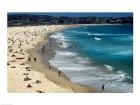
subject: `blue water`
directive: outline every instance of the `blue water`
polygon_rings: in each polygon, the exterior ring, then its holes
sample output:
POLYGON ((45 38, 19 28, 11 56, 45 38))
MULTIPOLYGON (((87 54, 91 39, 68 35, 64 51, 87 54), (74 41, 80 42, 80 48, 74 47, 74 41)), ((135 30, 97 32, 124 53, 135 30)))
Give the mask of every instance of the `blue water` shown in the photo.
POLYGON ((72 81, 78 83, 86 85, 91 87, 95 87, 99 89, 100 91, 101 84, 105 84, 105 91, 108 92, 132 92, 133 90, 133 26, 131 25, 87 25, 89 26, 84 26, 76 28, 71 28, 67 29, 62 32, 57 33, 51 37, 54 37, 58 43, 60 42, 64 44, 60 45, 61 50, 55 50, 56 54, 54 58, 49 61, 51 65, 52 65, 63 71, 67 75, 71 78, 72 81))

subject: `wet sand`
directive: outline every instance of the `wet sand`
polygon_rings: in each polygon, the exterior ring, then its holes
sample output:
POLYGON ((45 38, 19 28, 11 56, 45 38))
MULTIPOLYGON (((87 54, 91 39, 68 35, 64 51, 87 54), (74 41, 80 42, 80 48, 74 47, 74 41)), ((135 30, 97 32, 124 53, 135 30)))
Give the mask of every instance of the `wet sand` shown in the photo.
MULTIPOLYGON (((59 70, 58 70, 55 68, 51 66, 51 68, 49 68, 49 62, 47 65, 46 63, 44 64, 42 60, 43 55, 40 54, 42 53, 38 53, 37 50, 38 50, 43 46, 39 46, 39 47, 32 49, 29 51, 28 52, 31 56, 32 60, 35 57, 37 57, 37 64, 33 62, 29 62, 31 63, 27 62, 34 68, 36 68, 33 70, 36 70, 40 72, 45 73, 46 78, 47 78, 51 81, 61 86, 72 89, 73 92, 80 93, 86 93, 99 92, 96 89, 90 88, 86 86, 80 84, 72 83, 68 77, 67 77, 62 71, 59 77, 59 70)), ((47 61, 53 57, 54 57, 55 54, 48 45, 46 48, 46 52, 48 53, 45 53, 45 56, 49 56, 44 58, 48 58, 45 60, 47 61)))

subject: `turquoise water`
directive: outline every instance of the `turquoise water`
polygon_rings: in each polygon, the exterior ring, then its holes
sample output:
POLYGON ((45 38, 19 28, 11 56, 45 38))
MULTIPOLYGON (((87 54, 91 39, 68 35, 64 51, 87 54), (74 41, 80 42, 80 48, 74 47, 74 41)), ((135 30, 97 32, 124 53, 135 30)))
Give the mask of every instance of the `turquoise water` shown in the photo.
POLYGON ((62 50, 56 50, 56 56, 52 59, 50 61, 51 64, 64 72, 70 77, 73 82, 79 83, 92 87, 96 87, 100 89, 101 84, 105 84, 105 88, 106 92, 131 92, 133 91, 132 86, 133 88, 133 26, 131 25, 91 25, 87 26, 84 26, 76 28, 73 28, 67 29, 62 32, 57 33, 51 37, 54 37, 58 43, 61 42, 64 44, 60 45, 61 49, 62 50))

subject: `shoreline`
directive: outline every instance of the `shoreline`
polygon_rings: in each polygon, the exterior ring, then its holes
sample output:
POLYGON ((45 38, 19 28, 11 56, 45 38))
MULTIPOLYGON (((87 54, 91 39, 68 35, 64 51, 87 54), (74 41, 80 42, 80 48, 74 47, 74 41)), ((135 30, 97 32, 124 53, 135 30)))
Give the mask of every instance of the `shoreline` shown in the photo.
MULTIPOLYGON (((47 44, 47 42, 43 44, 41 45, 43 46, 39 46, 41 47, 36 49, 37 51, 37 52, 42 59, 42 63, 46 65, 47 68, 49 68, 50 63, 47 61, 49 60, 55 56, 56 54, 57 53, 53 51, 58 50, 62 51, 61 50, 61 48, 58 48, 58 45, 56 45, 60 43, 56 41, 58 40, 56 40, 54 38, 54 43, 52 43, 52 46, 48 44, 51 44, 48 42, 47 44), (45 53, 44 52, 45 56, 43 55, 41 55, 41 49, 44 45, 46 50, 45 53), (47 56, 49 57, 46 57, 47 56)), ((94 90, 94 84, 92 88, 92 85, 90 89, 90 85, 89 87, 85 85, 79 83, 75 83, 73 82, 71 83, 86 87, 87 88, 89 88, 89 91, 87 92, 94 92, 98 93, 101 92, 100 88, 95 88, 94 90), (93 91, 92 89, 93 87, 93 91)), ((106 90, 105 93, 109 92, 110 93, 115 93, 113 92, 118 93, 122 92, 118 90, 114 91, 110 89, 108 90, 106 90)), ((56 66, 56 68, 52 67, 51 68, 53 69, 50 69, 57 73, 56 75, 57 75, 59 70, 58 70, 56 66)), ((64 73, 63 77, 64 75, 64 78, 71 82, 69 78, 69 76, 67 77, 64 73)), ((57 84, 61 84, 59 83, 57 82, 57 84)), ((56 80, 52 80, 55 81, 56 83, 56 80)), ((62 84, 63 86, 65 85, 63 84, 62 84)), ((51 39, 51 34, 50 37, 51 39)), ((47 72, 45 73, 47 74, 47 72)), ((45 76, 47 77, 47 75, 45 76)), ((76 92, 75 90, 74 92, 76 92)), ((85 90, 84 92, 86 92, 85 90)), ((59 38, 58 39, 59 41, 59 38)), ((61 69, 60 70, 61 72, 61 69)), ((65 71, 64 72, 65 74, 65 71)), ((51 78, 50 79, 51 81, 51 78)))
MULTIPOLYGON (((49 46, 46 47, 47 51, 48 52, 50 53, 46 55, 50 58, 47 58, 47 64, 45 63, 44 65, 43 60, 41 54, 40 52, 39 54, 39 48, 40 50, 43 45, 48 45, 48 39, 43 41, 42 41, 40 45, 34 48, 27 51, 28 54, 31 55, 31 59, 33 59, 35 56, 37 59, 37 63, 39 64, 36 64, 41 66, 39 68, 36 66, 37 65, 31 62, 26 62, 29 64, 33 67, 33 69, 39 72, 41 72, 45 74, 46 78, 55 83, 56 84, 61 85, 59 86, 65 87, 69 89, 72 89, 73 92, 78 93, 98 93, 100 92, 95 89, 89 87, 82 84, 74 83, 71 81, 69 77, 67 77, 61 70, 61 74, 59 77, 58 73, 59 71, 58 69, 51 66, 51 69, 49 69, 49 64, 48 60, 54 57, 55 56, 55 52, 53 51, 52 50, 49 46)), ((49 34, 50 37, 53 34, 49 34)), ((48 35, 43 38, 46 39, 45 37, 48 37, 48 35)), ((57 32, 61 31, 60 29, 59 31, 55 31, 57 32)), ((78 27, 80 27, 79 25, 78 27)), ((53 33, 55 33, 54 31, 53 33)))
POLYGON ((40 65, 39 68, 37 67, 36 64, 29 62, 31 63, 27 62, 32 66, 33 69, 39 72, 41 72, 45 74, 45 77, 56 84, 69 89, 72 89, 73 92, 78 93, 90 93, 97 92, 97 90, 95 90, 86 86, 79 84, 71 82, 69 78, 62 72, 61 73, 60 77, 58 74, 58 70, 56 68, 52 67, 50 68, 52 69, 49 69, 49 65, 47 65, 42 62, 41 55, 36 52, 36 50, 37 50, 41 47, 36 47, 38 48, 34 48, 28 51, 27 52, 31 55, 31 59, 33 59, 34 56, 37 57, 37 61, 38 59, 37 63, 38 63, 37 65, 40 65))

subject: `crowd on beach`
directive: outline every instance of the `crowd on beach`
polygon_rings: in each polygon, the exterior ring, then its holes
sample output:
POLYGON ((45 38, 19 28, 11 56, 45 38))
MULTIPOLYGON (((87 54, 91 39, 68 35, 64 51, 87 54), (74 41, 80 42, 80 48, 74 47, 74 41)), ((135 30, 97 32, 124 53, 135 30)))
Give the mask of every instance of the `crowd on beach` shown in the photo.
MULTIPOLYGON (((48 33, 54 32, 62 29, 66 27, 67 26, 55 26, 51 25, 53 26, 36 26, 18 27, 9 27, 8 30, 8 38, 7 43, 8 41, 8 59, 7 63, 8 69, 8 91, 11 92, 36 92, 40 93, 49 92, 49 88, 46 89, 46 87, 48 83, 43 83, 43 81, 47 81, 51 82, 44 77, 46 76, 40 76, 43 75, 45 74, 34 71, 32 67, 27 63, 30 62, 34 62, 34 63, 38 62, 38 58, 36 57, 31 58, 29 54, 26 52, 30 49, 40 46, 39 42, 42 42, 45 38, 42 36, 48 33), (39 84, 41 85, 36 85, 39 84)), ((56 87, 56 89, 50 89, 51 92, 57 92, 55 91, 66 92, 72 92, 71 90, 63 88, 55 84, 54 84, 49 87, 56 87)), ((45 46, 43 46, 42 51, 43 54, 45 51, 45 46)), ((58 71, 58 75, 61 75, 61 71, 58 71)), ((51 69, 51 67, 48 68, 51 69)))
MULTIPOLYGON (((56 42, 54 38, 49 37, 48 39, 48 43, 52 48, 52 46, 56 47, 59 43, 56 42)), ((41 49, 42 56, 43 55, 44 55, 46 51, 46 48, 44 44, 41 49)), ((61 71, 59 69, 58 73, 59 77, 61 75, 61 71)), ((50 64, 49 66, 49 70, 51 70, 52 66, 50 64)))
MULTIPOLYGON (((8 39, 8 61, 7 65, 13 69, 15 69, 19 67, 19 65, 25 65, 23 66, 27 65, 25 63, 25 61, 27 54, 25 51, 25 49, 32 46, 32 47, 35 46, 34 40, 36 40, 36 38, 38 35, 35 31, 31 32, 30 30, 25 30, 27 31, 13 32, 7 33, 9 34, 8 39), (32 38, 29 38, 32 40, 28 40, 30 39, 28 38, 31 34, 32 36, 32 38), (24 38, 25 36, 25 40, 24 38)), ((30 75, 31 67, 29 66, 24 67, 26 68, 26 70, 23 74, 23 80, 25 81, 29 81, 33 79, 29 77, 30 75)), ((27 84, 26 88, 31 88, 32 86, 31 84, 27 84)), ((36 83, 42 83, 40 82, 42 81, 38 82, 40 80, 36 80, 36 83)), ((39 90, 35 90, 37 91, 42 92, 44 91, 39 90)), ((33 59, 36 61, 36 58, 33 59)), ((15 83, 17 82, 15 81, 14 81, 15 83)), ((30 60, 29 58, 28 60, 30 60)))
MULTIPOLYGON (((48 37, 48 43, 51 47, 57 48, 55 47, 63 46, 63 39, 61 38, 58 39, 53 37, 48 37)), ((81 46, 79 42, 73 41, 67 41, 68 45, 67 48, 68 50, 75 49, 79 48, 81 46)), ((42 55, 45 55, 43 54, 48 55, 44 53, 47 51, 44 49, 46 49, 46 45, 43 45, 41 49, 42 55)), ((101 86, 101 90, 103 93, 105 89, 105 85, 103 83, 101 86)), ((62 71, 58 70, 58 74, 60 77, 61 72, 62 71)), ((52 67, 51 66, 50 64, 49 67, 50 71, 52 67)), ((53 49, 54 48, 52 48, 52 49, 53 49)))

